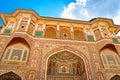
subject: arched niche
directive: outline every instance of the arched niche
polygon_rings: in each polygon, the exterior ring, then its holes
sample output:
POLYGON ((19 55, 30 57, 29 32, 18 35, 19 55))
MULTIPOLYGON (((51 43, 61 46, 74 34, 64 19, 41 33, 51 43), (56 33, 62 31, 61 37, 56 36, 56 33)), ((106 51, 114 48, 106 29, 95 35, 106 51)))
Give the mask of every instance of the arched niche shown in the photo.
POLYGON ((63 39, 71 39, 70 30, 71 29, 65 28, 64 27, 60 29, 60 38, 63 39))
POLYGON ((49 28, 46 28, 45 33, 45 38, 56 38, 56 32, 55 28, 51 27, 47 27, 49 28))
POLYGON ((1 75, 0 76, 0 80, 22 80, 20 76, 13 72, 7 72, 9 73, 5 73, 1 75))
POLYGON ((30 50, 30 48, 28 44, 25 40, 25 39, 20 37, 16 37, 12 39, 6 47, 4 51, 4 54, 2 59, 2 63, 4 64, 8 64, 21 65, 25 65, 28 59, 29 54, 30 50))
POLYGON ((101 33, 99 29, 95 29, 94 32, 96 39, 97 40, 103 39, 102 38, 102 37, 101 33))
POLYGON ((79 30, 74 30, 74 39, 77 40, 85 40, 85 36, 83 31, 79 30))
POLYGON ((110 68, 108 69, 112 68, 116 69, 120 68, 120 58, 116 50, 115 46, 111 44, 108 44, 104 46, 100 51, 100 55, 102 62, 102 63, 105 69, 106 68, 110 68))
POLYGON ((51 79, 60 80, 68 80, 66 79, 73 80, 87 80, 87 78, 85 66, 84 61, 78 56, 68 51, 62 51, 60 52, 59 52, 53 55, 48 59, 47 70, 47 80, 51 79), (74 78, 75 77, 77 78, 74 78))
POLYGON ((115 75, 109 80, 120 80, 120 76, 119 75, 115 75))

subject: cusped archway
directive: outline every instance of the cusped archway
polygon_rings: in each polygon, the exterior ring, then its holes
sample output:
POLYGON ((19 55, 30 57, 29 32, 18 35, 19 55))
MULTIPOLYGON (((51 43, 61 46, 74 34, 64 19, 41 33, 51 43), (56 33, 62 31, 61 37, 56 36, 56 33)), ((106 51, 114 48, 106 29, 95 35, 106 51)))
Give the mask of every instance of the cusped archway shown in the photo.
MULTIPOLYGON (((87 79, 85 80, 89 80, 92 79, 92 75, 90 74, 92 74, 90 69, 90 65, 88 60, 86 56, 80 51, 68 46, 60 46, 62 47, 58 47, 50 51, 46 54, 44 56, 42 62, 42 67, 41 65, 42 69, 41 71, 42 75, 41 73, 41 79, 43 80, 47 80, 47 70, 48 66, 47 68, 48 64, 49 58, 54 55, 58 53, 63 51, 67 51, 70 52, 70 53, 75 55, 79 57, 83 60, 85 68, 86 73, 86 77, 87 79)), ((62 68, 62 67, 61 66, 61 68, 62 68)), ((65 68, 66 68, 66 67, 65 66, 65 68)))
POLYGON ((66 50, 59 52, 49 57, 47 64, 47 80, 51 79, 60 80, 67 80, 65 79, 74 80, 87 80, 86 70, 85 68, 85 64, 83 60, 78 56, 74 54, 73 53, 66 50))
POLYGON ((13 72, 7 72, 9 73, 5 73, 1 75, 0 76, 0 80, 22 80, 20 76, 13 72))

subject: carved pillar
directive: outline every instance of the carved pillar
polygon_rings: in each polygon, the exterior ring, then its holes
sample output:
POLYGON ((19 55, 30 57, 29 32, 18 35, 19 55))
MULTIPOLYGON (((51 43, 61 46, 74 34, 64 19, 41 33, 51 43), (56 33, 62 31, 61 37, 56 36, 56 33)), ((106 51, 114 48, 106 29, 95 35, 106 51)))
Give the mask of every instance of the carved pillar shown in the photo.
POLYGON ((85 26, 83 30, 85 34, 85 38, 87 41, 87 32, 85 26))
POLYGON ((43 24, 42 29, 42 31, 44 31, 46 26, 46 24, 43 24))
POLYGON ((112 38, 111 35, 111 34, 107 27, 106 28, 106 29, 110 38, 112 38))
POLYGON ((38 24, 35 24, 35 29, 33 30, 33 34, 31 35, 35 36, 35 31, 37 30, 38 24))
POLYGON ((71 38, 74 39, 74 32, 73 27, 70 27, 71 33, 71 38))
POLYGON ((10 20, 6 26, 7 29, 10 23, 10 20))
POLYGON ((95 42, 96 40, 96 38, 92 29, 90 29, 91 33, 93 35, 95 42))
POLYGON ((57 29, 56 36, 58 38, 60 38, 60 27, 61 26, 57 25, 57 29))
POLYGON ((18 30, 21 22, 22 21, 22 17, 21 17, 18 22, 18 26, 17 26, 16 30, 18 30))
POLYGON ((29 18, 27 23, 25 31, 27 31, 31 20, 31 18, 29 18))
POLYGON ((97 72, 98 80, 104 80, 103 73, 99 71, 97 72))
POLYGON ((102 31, 101 26, 98 26, 100 33, 102 37, 103 39, 104 37, 104 35, 102 31))
POLYGON ((16 24, 16 22, 14 22, 12 29, 14 29, 14 28, 16 24))

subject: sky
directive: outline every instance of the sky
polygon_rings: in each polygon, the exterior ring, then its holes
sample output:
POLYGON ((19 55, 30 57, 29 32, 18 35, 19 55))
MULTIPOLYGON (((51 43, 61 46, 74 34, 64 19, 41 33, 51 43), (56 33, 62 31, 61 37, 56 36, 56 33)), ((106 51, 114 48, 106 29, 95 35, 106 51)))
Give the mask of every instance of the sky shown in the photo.
MULTIPOLYGON (((0 0, 0 13, 8 13, 10 14, 14 12, 16 8, 23 9, 32 9, 36 11, 40 16, 45 16, 52 17, 63 18, 74 19, 81 20, 85 20, 87 21, 92 19, 93 18, 102 17, 109 18, 113 19, 114 23, 120 25, 120 7, 119 3, 120 1, 118 0, 0 0)), ((1 18, 0 20, 0 25, 3 25, 1 18)))

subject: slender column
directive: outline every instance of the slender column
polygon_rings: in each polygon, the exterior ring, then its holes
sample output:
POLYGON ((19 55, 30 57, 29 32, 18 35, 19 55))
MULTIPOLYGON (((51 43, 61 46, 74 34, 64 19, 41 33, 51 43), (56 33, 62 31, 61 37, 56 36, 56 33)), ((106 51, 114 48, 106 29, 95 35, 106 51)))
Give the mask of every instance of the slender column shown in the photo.
POLYGON ((37 30, 38 24, 35 24, 35 30, 37 30))
POLYGON ((101 33, 102 38, 104 38, 103 32, 102 31, 101 26, 98 26, 98 27, 100 31, 100 35, 101 33))
POLYGON ((59 38, 60 38, 60 27, 61 26, 57 25, 57 30, 56 35, 57 33, 56 37, 59 38))
POLYGON ((71 33, 71 38, 74 39, 74 32, 73 27, 70 27, 71 33))
POLYGON ((90 29, 91 33, 93 35, 95 42, 96 40, 96 38, 92 29, 90 29))
POLYGON ((14 22, 12 29, 14 29, 14 28, 16 24, 16 22, 14 22))
POLYGON ((22 16, 18 22, 18 25, 16 29, 17 31, 19 28, 20 24, 22 20, 22 16))
POLYGON ((43 32, 46 26, 46 24, 43 24, 42 29, 43 32))
POLYGON ((111 35, 111 34, 107 27, 106 28, 106 29, 110 38, 112 38, 111 35))
POLYGON ((27 23, 25 31, 27 31, 31 20, 31 18, 29 18, 27 23))
POLYGON ((38 24, 35 24, 35 30, 33 30, 33 34, 31 35, 35 36, 35 31, 37 30, 38 24))
POLYGON ((84 30, 86 40, 88 40, 87 37, 88 36, 86 30, 85 26, 83 30, 84 30))
POLYGON ((10 23, 10 20, 6 26, 7 29, 10 23))
POLYGON ((24 55, 24 51, 26 50, 22 50, 22 54, 20 60, 21 62, 22 60, 24 55))
POLYGON ((16 23, 15 21, 12 27, 12 34, 14 32, 14 28, 16 24, 16 23))

